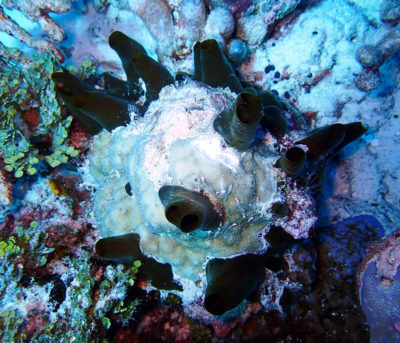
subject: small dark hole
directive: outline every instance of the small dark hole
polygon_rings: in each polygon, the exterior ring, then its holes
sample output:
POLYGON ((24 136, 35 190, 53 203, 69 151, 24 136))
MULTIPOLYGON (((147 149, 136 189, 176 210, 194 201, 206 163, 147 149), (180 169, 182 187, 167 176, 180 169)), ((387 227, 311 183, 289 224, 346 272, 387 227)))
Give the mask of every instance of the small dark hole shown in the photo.
POLYGON ((273 256, 266 256, 264 260, 265 266, 272 271, 276 273, 277 272, 284 269, 286 265, 286 264, 282 258, 280 258, 273 256))
POLYGON ((274 203, 271 209, 274 214, 280 217, 283 217, 287 215, 289 211, 288 212, 288 207, 286 203, 274 203))
POLYGON ((271 89, 271 93, 276 96, 279 96, 279 92, 277 90, 273 89, 272 91, 271 89))
POLYGON ((267 65, 269 66, 266 66, 264 72, 267 74, 272 71, 275 70, 275 66, 271 65, 267 65))
POLYGON ((250 124, 252 121, 251 113, 249 113, 249 110, 247 106, 244 106, 242 105, 238 107, 237 111, 237 115, 240 121, 245 124, 250 124))
POLYGON ((189 214, 185 216, 184 216, 180 224, 181 231, 188 232, 195 230, 199 225, 199 219, 197 215, 193 214, 189 214))
POLYGON ((166 216, 167 220, 171 222, 175 222, 178 216, 178 212, 179 212, 178 206, 172 205, 166 211, 166 216))
POLYGON ((66 287, 64 283, 61 279, 56 279, 51 283, 53 283, 53 287, 50 292, 50 299, 55 302, 55 310, 57 310, 61 304, 62 304, 66 297, 66 287))
POLYGON ((131 196, 133 195, 132 193, 132 189, 130 183, 127 183, 125 186, 125 190, 127 194, 131 196))
POLYGON ((286 158, 290 161, 298 163, 303 162, 305 158, 305 153, 303 149, 296 147, 294 147, 286 151, 286 158))

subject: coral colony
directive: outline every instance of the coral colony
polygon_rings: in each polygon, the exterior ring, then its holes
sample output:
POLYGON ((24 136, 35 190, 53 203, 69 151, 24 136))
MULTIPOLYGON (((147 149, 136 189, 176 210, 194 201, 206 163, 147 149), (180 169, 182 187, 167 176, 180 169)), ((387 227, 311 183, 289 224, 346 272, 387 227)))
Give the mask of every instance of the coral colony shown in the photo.
MULTIPOLYGON (((343 166, 335 170, 338 161, 346 164, 353 153, 366 148, 379 161, 379 129, 365 125, 365 107, 383 107, 384 121, 395 120, 400 104, 395 97, 398 68, 400 1, 383 0, 377 5, 366 5, 361 1, 308 1, 153 0, 133 1, 95 0, 89 5, 79 1, 5 0, 0 3, 0 30, 44 55, 29 55, 0 44, 0 342, 17 342, 396 342, 400 341, 400 228, 388 234, 387 223, 395 226, 397 211, 384 212, 385 205, 376 205, 376 210, 350 211, 349 200, 337 205, 343 212, 334 210, 325 180, 341 179, 334 184, 352 195, 360 190, 348 184, 343 166), (272 61, 281 48, 266 40, 286 33, 306 42, 323 57, 311 54, 303 65, 318 59, 308 70, 302 65, 292 68, 272 61), (338 98, 332 119, 316 118, 329 101, 309 106, 307 96, 332 74, 332 82, 345 89, 338 98), (356 33, 346 27, 335 42, 342 21, 361 9, 367 26, 387 25, 379 35, 352 48, 352 59, 340 53, 369 32, 364 26, 356 33), (322 10, 323 16, 337 6, 337 18, 329 17, 330 29, 319 32, 315 14, 295 25, 302 12, 322 10), (39 25, 30 31, 14 16, 16 10, 39 25), (342 115, 350 92, 356 94, 348 107, 360 106, 349 115, 342 115), (101 24, 78 19, 75 27, 70 18, 77 17, 103 18, 101 24), (322 49, 339 46, 331 61, 322 49), (104 50, 110 47, 116 61, 106 60, 104 50), (80 30, 85 39, 73 37, 80 30)), ((395 197, 389 186, 396 173, 386 175, 381 197, 395 197)), ((386 135, 395 146, 399 136, 394 123, 386 135)), ((368 158, 355 163, 365 179, 368 158)), ((327 86, 318 90, 320 96, 332 98, 327 86)), ((297 54, 293 53, 290 61, 297 63, 297 54)))
POLYGON ((120 56, 128 81, 117 81, 107 74, 105 79, 106 91, 95 90, 67 72, 57 72, 52 75, 58 92, 70 110, 91 133, 100 132, 95 138, 89 155, 88 176, 92 178, 97 189, 94 195, 94 209, 102 239, 96 243, 96 253, 107 259, 137 259, 144 255, 171 266, 174 277, 187 279, 194 283, 200 279, 205 264, 207 284, 204 302, 205 308, 213 314, 220 315, 233 308, 257 290, 264 278, 265 255, 271 243, 264 236, 278 224, 295 239, 306 238, 316 219, 309 187, 319 188, 318 181, 309 178, 332 156, 366 131, 361 123, 335 124, 315 130, 307 136, 304 130, 296 130, 282 139, 293 125, 287 123, 283 113, 289 110, 287 104, 272 94, 240 82, 216 40, 210 39, 194 44, 194 78, 185 77, 179 82, 160 64, 148 56, 142 46, 119 31, 110 34, 110 45, 120 56), (145 101, 138 105, 126 98, 140 98, 141 92, 139 80, 143 80, 145 101))

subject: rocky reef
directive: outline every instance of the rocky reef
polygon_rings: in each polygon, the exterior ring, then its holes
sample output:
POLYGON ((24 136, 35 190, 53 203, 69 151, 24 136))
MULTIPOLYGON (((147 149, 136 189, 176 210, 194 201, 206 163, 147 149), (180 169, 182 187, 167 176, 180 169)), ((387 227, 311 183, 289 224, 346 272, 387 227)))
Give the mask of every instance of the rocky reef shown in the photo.
POLYGON ((387 0, 367 4, 359 0, 317 1, 146 0, 137 2, 96 0, 92 2, 3 1, 0 16, 4 31, 47 55, 24 56, 20 51, 1 46, 1 122, 0 187, 1 212, 0 237, 0 341, 42 341, 179 342, 322 342, 356 342, 397 340, 399 331, 398 296, 398 233, 382 237, 398 225, 396 172, 397 112, 396 63, 398 56, 398 3, 387 0), (14 15, 18 11, 39 24, 31 31, 14 15), (389 174, 387 164, 389 154, 393 170, 389 174))
POLYGON ((96 189, 94 196, 94 209, 96 220, 102 239, 97 243, 96 250, 99 255, 107 259, 139 258, 141 254, 170 265, 174 274, 184 286, 184 291, 194 293, 185 299, 185 304, 194 303, 205 284, 203 267, 206 263, 207 287, 205 302, 206 307, 212 314, 222 314, 234 307, 257 290, 263 279, 263 258, 252 260, 250 253, 265 254, 271 245, 265 237, 281 227, 295 239, 307 238, 315 221, 311 191, 317 192, 323 173, 320 169, 342 148, 364 134, 366 130, 361 123, 336 124, 315 130, 304 138, 305 129, 286 134, 287 128, 304 125, 302 122, 286 123, 294 114, 286 103, 272 94, 240 82, 216 40, 208 40, 194 44, 194 61, 193 82, 186 78, 175 81, 167 69, 147 55, 144 48, 137 42, 118 31, 111 34, 109 40, 111 47, 119 54, 128 81, 116 83, 107 75, 105 91, 94 90, 67 72, 57 72, 52 75, 58 92, 77 119, 90 130, 96 132, 104 128, 95 138, 88 156, 88 169, 86 178, 96 189), (258 264, 261 269, 245 278, 248 282, 231 281, 239 286, 226 300, 222 300, 224 286, 211 290, 214 284, 227 284, 238 269, 246 269, 245 265, 258 264), (122 249, 122 243, 129 234, 138 234, 139 249, 122 249), (133 89, 129 97, 140 96, 140 80, 145 84, 144 100, 126 102, 126 90, 133 89), (223 265, 214 266, 218 258, 232 258, 234 260, 220 260, 223 265), (119 236, 120 244, 106 237, 119 236), (258 280, 252 287, 248 285, 251 279, 258 280), (285 152, 278 160, 276 155, 285 152), (242 292, 248 287, 250 292, 242 292))

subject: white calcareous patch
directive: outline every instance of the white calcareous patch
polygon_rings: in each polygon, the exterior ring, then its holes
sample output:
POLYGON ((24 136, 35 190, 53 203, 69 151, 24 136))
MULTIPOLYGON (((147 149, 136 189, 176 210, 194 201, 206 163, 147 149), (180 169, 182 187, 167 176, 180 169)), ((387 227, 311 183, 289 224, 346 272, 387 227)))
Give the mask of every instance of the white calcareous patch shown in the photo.
POLYGON ((224 258, 249 253, 261 253, 269 246, 262 238, 273 222, 270 208, 281 196, 277 188, 277 172, 273 165, 278 157, 272 143, 263 142, 246 151, 241 152, 227 145, 222 136, 213 129, 213 121, 217 115, 231 106, 237 96, 227 89, 214 89, 192 81, 188 81, 181 85, 169 85, 162 90, 158 100, 153 101, 143 117, 137 117, 124 127, 119 127, 110 133, 103 131, 95 137, 89 156, 89 178, 98 186, 94 198, 94 210, 101 237, 117 236, 128 233, 139 233, 141 248, 144 254, 164 263, 170 263, 176 277, 185 278, 195 282, 204 276, 204 264, 208 258, 224 258), (199 229, 186 234, 166 220, 164 208, 158 196, 159 188, 166 185, 177 185, 204 195, 210 200, 219 215, 219 227, 206 231, 199 229), (131 195, 126 192, 125 185, 129 183, 131 195))

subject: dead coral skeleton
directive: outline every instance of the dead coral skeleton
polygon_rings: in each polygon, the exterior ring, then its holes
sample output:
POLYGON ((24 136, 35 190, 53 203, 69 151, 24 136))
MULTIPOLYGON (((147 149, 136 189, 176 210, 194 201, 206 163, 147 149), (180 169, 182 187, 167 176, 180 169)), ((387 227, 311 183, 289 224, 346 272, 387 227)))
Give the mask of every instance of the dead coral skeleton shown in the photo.
POLYGON ((64 61, 64 57, 59 49, 55 46, 53 42, 61 42, 65 37, 64 30, 50 17, 49 13, 55 13, 60 14, 68 12, 72 7, 71 1, 51 0, 52 1, 34 0, 21 1, 13 0, 4 0, 0 9, 0 30, 16 38, 16 39, 29 46, 40 51, 54 54, 60 61, 64 61), (44 34, 48 35, 50 39, 34 38, 29 32, 24 29, 14 20, 4 12, 4 8, 10 10, 15 9, 19 11, 28 19, 39 24, 44 34))

